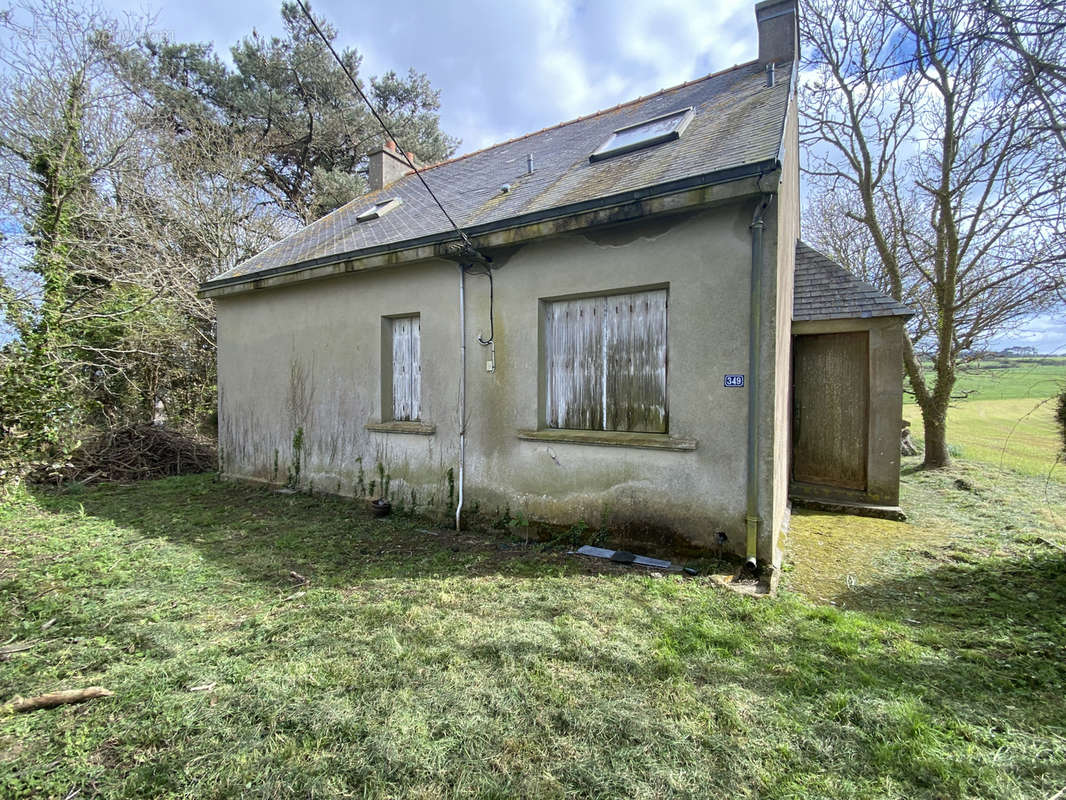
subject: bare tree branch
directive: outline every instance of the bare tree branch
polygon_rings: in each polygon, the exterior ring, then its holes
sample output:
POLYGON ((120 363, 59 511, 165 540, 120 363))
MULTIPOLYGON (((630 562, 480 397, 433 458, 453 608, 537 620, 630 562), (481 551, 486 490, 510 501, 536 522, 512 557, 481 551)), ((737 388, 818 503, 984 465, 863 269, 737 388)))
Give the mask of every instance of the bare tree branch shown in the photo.
POLYGON ((1061 300, 1066 274, 1061 256, 1066 245, 1066 154, 1055 135, 1056 117, 1032 95, 1018 92, 1018 57, 1027 65, 1032 79, 1037 60, 1050 77, 1040 82, 1044 92, 1060 74, 1048 54, 1062 53, 1066 25, 1040 25, 1038 12, 1044 0, 1019 0, 1008 8, 1001 0, 965 7, 939 0, 808 0, 804 9, 805 80, 801 132, 815 202, 808 204, 804 225, 814 244, 915 309, 904 351, 905 370, 926 424, 926 466, 948 464, 946 416, 959 362, 990 337, 1061 300), (1024 19, 1030 49, 1021 53, 1018 19, 1024 19), (919 352, 931 359, 931 370, 926 370, 919 352))

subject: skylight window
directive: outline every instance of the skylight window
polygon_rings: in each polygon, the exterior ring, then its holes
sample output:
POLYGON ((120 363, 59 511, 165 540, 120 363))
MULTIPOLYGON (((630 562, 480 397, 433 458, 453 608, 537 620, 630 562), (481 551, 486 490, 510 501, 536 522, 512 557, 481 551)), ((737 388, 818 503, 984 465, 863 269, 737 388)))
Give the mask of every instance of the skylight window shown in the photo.
POLYGON ((357 222, 363 222, 379 218, 400 205, 403 201, 399 198, 390 198, 392 199, 378 202, 370 206, 356 216, 357 222))
POLYGON ((652 146, 667 141, 678 139, 692 118, 694 110, 690 107, 614 131, 608 139, 590 155, 589 160, 593 162, 652 146))

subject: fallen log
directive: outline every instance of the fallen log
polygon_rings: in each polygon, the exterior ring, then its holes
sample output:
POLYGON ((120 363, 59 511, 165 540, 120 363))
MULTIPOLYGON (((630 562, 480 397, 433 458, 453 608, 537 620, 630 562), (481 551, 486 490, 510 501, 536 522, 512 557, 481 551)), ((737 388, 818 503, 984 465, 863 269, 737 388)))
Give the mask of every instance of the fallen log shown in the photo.
POLYGON ((6 644, 0 647, 0 661, 8 659, 12 654, 27 651, 38 645, 36 641, 30 641, 16 644, 6 644))
POLYGON ((112 692, 102 687, 94 686, 83 689, 63 690, 27 698, 16 697, 12 702, 0 707, 1 711, 8 713, 24 713, 40 709, 51 708, 61 705, 81 702, 94 698, 112 696, 112 692))

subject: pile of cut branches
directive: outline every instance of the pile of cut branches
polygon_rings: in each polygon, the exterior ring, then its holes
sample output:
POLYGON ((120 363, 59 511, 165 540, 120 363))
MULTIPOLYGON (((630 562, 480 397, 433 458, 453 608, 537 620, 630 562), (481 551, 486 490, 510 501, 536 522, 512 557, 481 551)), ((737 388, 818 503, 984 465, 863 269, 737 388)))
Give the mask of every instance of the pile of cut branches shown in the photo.
POLYGON ((73 454, 69 463, 59 477, 63 480, 86 484, 101 481, 129 482, 183 474, 207 472, 216 469, 217 457, 215 448, 209 440, 201 437, 195 438, 171 429, 145 424, 140 424, 106 430, 84 442, 73 454))

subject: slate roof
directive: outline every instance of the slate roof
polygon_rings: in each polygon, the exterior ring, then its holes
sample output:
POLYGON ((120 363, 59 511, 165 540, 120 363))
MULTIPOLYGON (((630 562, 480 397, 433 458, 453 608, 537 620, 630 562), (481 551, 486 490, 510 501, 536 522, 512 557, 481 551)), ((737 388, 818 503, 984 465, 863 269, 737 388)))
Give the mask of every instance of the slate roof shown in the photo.
POLYGON ((907 307, 860 279, 820 252, 799 240, 796 247, 793 314, 793 321, 798 321, 901 316, 912 316, 913 312, 907 307))
MULTIPOLYGON (((459 225, 473 234, 518 223, 516 218, 562 216, 575 207, 648 188, 776 160, 779 155, 790 90, 791 64, 778 64, 776 86, 767 87, 765 72, 758 62, 751 62, 427 168, 421 173, 459 225), (679 139, 590 164, 588 157, 616 129, 690 106, 695 110, 693 119, 679 139), (527 175, 527 158, 533 156, 534 173, 527 175), (510 184, 510 192, 500 193, 501 185, 510 184)), ((385 250, 428 237, 453 238, 451 226, 412 172, 380 191, 360 197, 215 278, 206 285, 267 272, 287 271, 312 262, 342 261, 369 251, 385 250), (399 197, 403 204, 376 220, 359 223, 354 218, 373 202, 399 197)))

